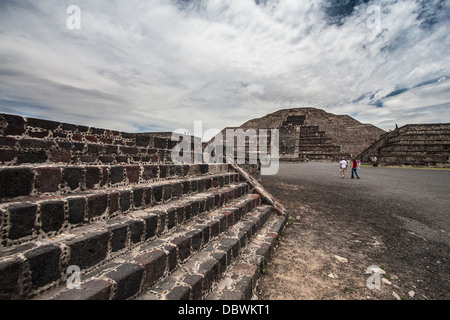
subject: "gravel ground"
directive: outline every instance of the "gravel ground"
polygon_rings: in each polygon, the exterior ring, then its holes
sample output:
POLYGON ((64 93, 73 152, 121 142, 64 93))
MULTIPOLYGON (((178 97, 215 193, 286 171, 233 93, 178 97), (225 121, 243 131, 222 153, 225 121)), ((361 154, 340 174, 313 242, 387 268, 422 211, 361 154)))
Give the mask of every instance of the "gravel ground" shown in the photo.
POLYGON ((257 298, 272 300, 374 299, 445 300, 450 299, 450 170, 362 167, 358 172, 362 179, 350 179, 351 171, 341 180, 337 163, 310 162, 297 164, 282 164, 277 175, 263 177, 261 183, 290 210, 291 220, 282 237, 280 244, 257 287, 257 298), (380 267, 379 273, 367 272, 370 266, 380 267), (369 277, 372 284, 370 290, 367 283, 369 277))

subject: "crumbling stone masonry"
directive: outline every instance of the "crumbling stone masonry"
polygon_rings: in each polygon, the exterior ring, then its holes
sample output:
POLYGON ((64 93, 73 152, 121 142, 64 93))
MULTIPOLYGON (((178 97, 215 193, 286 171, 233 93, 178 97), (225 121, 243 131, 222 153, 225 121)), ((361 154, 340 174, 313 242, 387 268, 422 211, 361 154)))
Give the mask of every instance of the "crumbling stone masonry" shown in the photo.
POLYGON ((384 135, 377 141, 367 148, 361 155, 361 160, 367 163, 371 163, 376 160, 380 165, 396 165, 419 166, 444 167, 450 167, 450 124, 414 124, 406 125, 384 135))
POLYGON ((166 134, 152 133, 135 134, 5 114, 0 115, 0 299, 250 299, 263 264, 270 258, 288 216, 284 207, 261 187, 255 179, 235 164, 219 164, 205 163, 176 165, 171 160, 171 150, 175 144, 166 134))

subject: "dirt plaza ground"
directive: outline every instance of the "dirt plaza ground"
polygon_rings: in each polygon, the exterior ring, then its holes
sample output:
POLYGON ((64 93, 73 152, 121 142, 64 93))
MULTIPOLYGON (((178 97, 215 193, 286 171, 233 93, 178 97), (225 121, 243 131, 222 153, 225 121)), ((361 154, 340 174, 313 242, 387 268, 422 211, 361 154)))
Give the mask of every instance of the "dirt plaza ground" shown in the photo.
POLYGON ((291 218, 278 247, 257 286, 256 295, 258 299, 277 300, 354 300, 376 299, 429 300, 450 299, 450 195, 448 191, 450 184, 450 170, 438 170, 405 168, 363 167, 359 170, 360 180, 352 179, 350 170, 344 179, 340 179, 338 163, 309 162, 296 164, 281 164, 277 175, 261 177, 262 184, 289 209, 291 218), (376 273, 369 269, 375 266, 382 270, 376 273))

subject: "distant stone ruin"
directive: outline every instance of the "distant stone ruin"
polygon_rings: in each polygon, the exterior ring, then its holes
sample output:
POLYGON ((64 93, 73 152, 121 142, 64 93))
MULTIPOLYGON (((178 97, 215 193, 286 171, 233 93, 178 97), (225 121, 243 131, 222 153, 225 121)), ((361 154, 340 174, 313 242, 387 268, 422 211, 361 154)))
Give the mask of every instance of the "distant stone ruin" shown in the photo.
POLYGON ((288 214, 284 207, 275 199, 248 173, 233 163, 206 163, 174 164, 171 159, 171 151, 177 142, 171 140, 167 133, 129 133, 5 114, 0 115, 0 299, 110 300, 141 299, 250 299, 263 266, 268 262, 286 222, 288 214))
MULTIPOLYGON (((335 115, 320 109, 310 108, 298 108, 282 110, 272 113, 261 118, 251 120, 238 127, 243 130, 256 129, 279 129, 279 149, 280 161, 303 161, 310 160, 337 161, 342 157, 346 157, 357 156, 373 143, 381 137, 386 132, 370 124, 363 124, 352 118, 346 115, 335 115)), ((237 128, 225 128, 222 132, 228 129, 239 129, 237 128)))
POLYGON ((378 162, 381 165, 431 166, 440 167, 450 167, 450 124, 409 124, 381 136, 381 138, 369 147, 360 155, 363 162, 370 163, 378 162))

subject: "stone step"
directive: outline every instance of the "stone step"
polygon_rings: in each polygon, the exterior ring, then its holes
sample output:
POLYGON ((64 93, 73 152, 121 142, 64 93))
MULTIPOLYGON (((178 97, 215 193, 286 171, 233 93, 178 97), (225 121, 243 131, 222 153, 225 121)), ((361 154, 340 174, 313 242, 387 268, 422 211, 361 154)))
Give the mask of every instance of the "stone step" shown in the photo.
POLYGON ((446 165, 450 164, 450 158, 448 153, 444 154, 429 154, 431 153, 423 154, 419 154, 415 153, 407 154, 403 153, 401 154, 382 154, 378 155, 377 159, 380 164, 389 165, 397 165, 401 164, 408 165, 420 165, 418 166, 427 165, 446 165))
POLYGON ((329 145, 304 145, 300 144, 298 150, 299 148, 299 152, 307 152, 320 154, 333 152, 337 152, 341 151, 339 146, 329 145))
POLYGON ((229 169, 227 164, 199 164, 185 165, 163 164, 152 164, 150 165, 95 165, 83 166, 73 165, 69 166, 47 165, 23 166, 9 166, 0 168, 0 199, 4 202, 16 197, 67 194, 90 190, 99 190, 104 188, 121 186, 134 185, 170 179, 182 179, 211 174, 227 173, 229 169))
POLYGON ((229 203, 223 207, 194 217, 186 223, 170 231, 146 241, 92 269, 87 269, 81 275, 81 290, 67 288, 64 277, 60 286, 51 289, 35 297, 35 299, 54 299, 58 300, 73 299, 97 299, 100 295, 102 299, 114 299, 119 300, 128 299, 137 295, 147 287, 153 285, 190 259, 193 254, 200 251, 218 238, 220 234, 226 233, 231 227, 259 205, 261 200, 259 195, 249 194, 229 203))
MULTIPOLYGON (((247 195, 248 185, 244 183, 239 185, 227 187, 219 191, 213 191, 186 198, 146 210, 136 210, 124 217, 120 217, 107 221, 97 221, 85 226, 75 228, 64 234, 50 238, 41 239, 8 248, 2 252, 0 260, 0 279, 6 283, 5 288, 0 287, 0 296, 10 291, 11 298, 27 297, 42 289, 56 285, 64 279, 64 270, 71 265, 76 265, 83 271, 88 270, 144 243, 158 237, 181 228, 200 215, 209 215, 210 211, 219 210, 223 207, 255 201, 260 197, 252 194, 247 195), (12 266, 17 272, 8 272, 12 266)), ((214 229, 221 224, 212 224, 211 228, 214 229)), ((219 222, 225 225, 227 219, 223 219, 219 222)))
POLYGON ((209 191, 214 192, 215 189, 238 182, 239 174, 235 172, 215 175, 195 176, 182 180, 168 180, 132 186, 122 186, 87 192, 81 192, 73 194, 30 197, 0 204, 0 211, 3 217, 1 229, 2 245, 6 246, 15 245, 35 239, 58 235, 75 227, 99 220, 106 220, 123 215, 133 210, 147 208, 198 193, 209 191))
POLYGON ((160 149, 170 149, 171 140, 170 134, 164 133, 129 133, 112 130, 58 122, 41 119, 31 118, 8 114, 0 113, 0 119, 5 127, 2 133, 3 136, 18 140, 25 139, 42 139, 42 141, 48 141, 52 140, 62 142, 80 142, 99 143, 107 145, 142 147, 152 147, 160 149))
POLYGON ((402 144, 397 144, 387 145, 379 148, 379 153, 387 153, 391 152, 396 153, 423 152, 446 153, 450 153, 450 143, 443 143, 423 144, 417 144, 412 142, 409 144, 404 143, 402 144))
POLYGON ((2 151, 0 158, 4 165, 14 165, 46 163, 75 164, 122 164, 145 163, 155 163, 170 162, 171 155, 172 141, 157 145, 160 147, 150 146, 145 147, 133 145, 121 145, 87 141, 49 138, 43 139, 5 136, 0 138, 0 147, 2 151))
POLYGON ((274 250, 276 249, 277 243, 286 224, 286 218, 281 216, 271 215, 264 226, 258 231, 245 248, 243 248, 239 256, 222 276, 212 291, 206 298, 208 300, 251 300, 254 296, 254 290, 261 274, 264 273, 267 266, 272 257, 274 250))
POLYGON ((275 234, 270 234, 269 239, 263 235, 268 229, 263 229, 269 219, 271 223, 284 219, 273 214, 270 206, 261 205, 237 222, 226 232, 192 256, 174 272, 162 279, 156 284, 147 289, 136 298, 140 300, 200 300, 212 295, 220 288, 219 284, 225 281, 229 281, 228 277, 234 278, 233 273, 240 269, 239 277, 246 273, 254 274, 256 280, 259 271, 274 244, 275 234))

